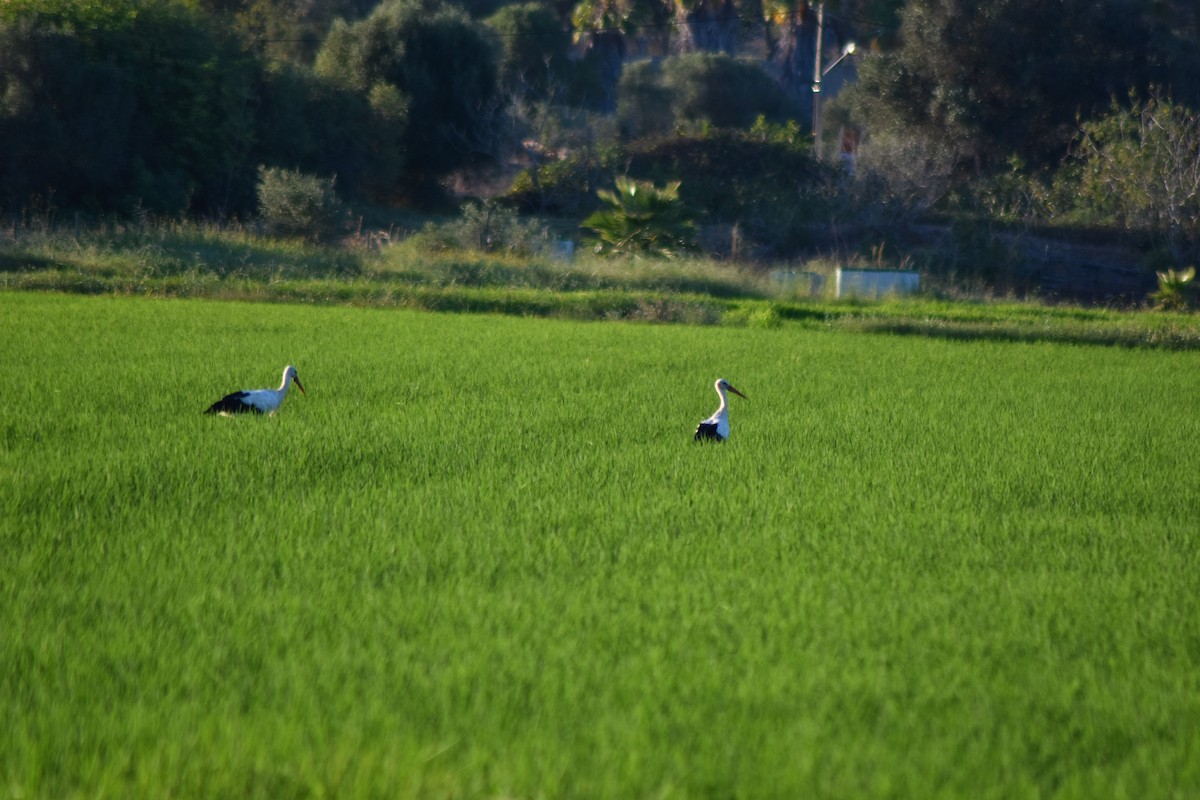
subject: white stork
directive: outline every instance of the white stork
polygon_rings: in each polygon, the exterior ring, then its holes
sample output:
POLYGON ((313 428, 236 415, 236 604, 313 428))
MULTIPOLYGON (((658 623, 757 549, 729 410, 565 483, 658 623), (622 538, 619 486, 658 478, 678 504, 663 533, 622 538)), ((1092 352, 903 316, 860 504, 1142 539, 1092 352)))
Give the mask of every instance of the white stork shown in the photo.
POLYGON ((723 441, 730 436, 730 427, 728 415, 726 389, 747 400, 749 399, 724 379, 718 379, 715 383, 715 389, 720 398, 720 404, 716 412, 710 417, 700 423, 696 430, 694 438, 697 441, 723 441))
POLYGON ((306 393, 294 366, 288 365, 284 371, 280 387, 276 389, 245 390, 232 393, 227 395, 210 406, 204 413, 209 414, 219 414, 225 416, 239 413, 274 414, 280 407, 288 391, 290 382, 294 382, 302 394, 306 393))

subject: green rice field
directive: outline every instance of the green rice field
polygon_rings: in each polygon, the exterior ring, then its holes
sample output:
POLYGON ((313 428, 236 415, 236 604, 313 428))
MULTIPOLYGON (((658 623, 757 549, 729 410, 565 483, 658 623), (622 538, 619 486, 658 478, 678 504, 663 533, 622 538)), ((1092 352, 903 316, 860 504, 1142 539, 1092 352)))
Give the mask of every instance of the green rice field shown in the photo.
POLYGON ((1200 787, 1200 351, 874 333, 790 322, 754 327, 631 324, 304 305, 0 292, 0 798, 1193 798, 1200 787), (285 363, 296 364, 308 395, 290 394, 278 416, 221 418, 200 413, 229 390, 276 386, 285 363), (714 379, 725 376, 750 399, 731 398, 732 438, 722 446, 693 443, 694 425, 716 408, 714 379))

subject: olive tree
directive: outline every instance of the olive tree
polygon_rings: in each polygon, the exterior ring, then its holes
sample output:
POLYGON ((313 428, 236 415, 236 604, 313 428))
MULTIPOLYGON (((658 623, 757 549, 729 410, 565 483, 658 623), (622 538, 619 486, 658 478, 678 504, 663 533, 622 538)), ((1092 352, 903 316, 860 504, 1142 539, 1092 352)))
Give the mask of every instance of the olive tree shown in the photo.
POLYGON ((406 117, 407 124, 391 145, 403 154, 405 165, 403 180, 412 184, 428 186, 438 178, 467 162, 473 154, 461 145, 479 125, 488 123, 496 109, 498 85, 497 54, 481 23, 474 22, 459 6, 440 0, 387 0, 360 22, 336 22, 316 59, 317 72, 369 96, 384 118, 406 117))
POLYGON ((1135 100, 1128 109, 1114 104, 1109 113, 1083 126, 1078 154, 1082 163, 1081 198, 1092 210, 1117 221, 1124 227, 1151 233, 1177 264, 1200 256, 1200 112, 1165 98, 1154 97, 1144 102, 1135 100))
POLYGON ((1067 0, 1051 4, 1035 0, 998 0, 981 4, 964 0, 910 0, 903 9, 899 45, 894 51, 874 54, 861 60, 858 83, 846 93, 855 110, 856 121, 868 129, 891 128, 894 134, 936 137, 962 156, 963 163, 982 173, 1004 166, 1014 153, 1034 168, 1054 165, 1064 155, 1077 130, 1076 119, 1103 110, 1112 96, 1168 78, 1164 63, 1177 33, 1148 4, 1131 0, 1067 0))

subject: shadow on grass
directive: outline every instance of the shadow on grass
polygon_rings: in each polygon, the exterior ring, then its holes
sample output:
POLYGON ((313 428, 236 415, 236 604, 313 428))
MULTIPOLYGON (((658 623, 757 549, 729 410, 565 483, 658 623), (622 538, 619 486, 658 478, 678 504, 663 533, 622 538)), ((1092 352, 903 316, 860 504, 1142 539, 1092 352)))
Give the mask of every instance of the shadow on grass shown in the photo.
POLYGON ((60 265, 57 260, 46 257, 20 252, 0 252, 0 272, 12 272, 16 273, 31 272, 56 268, 60 265))
POLYGON ((1032 329, 1016 325, 992 324, 984 325, 939 321, 843 319, 837 327, 866 333, 917 336, 967 342, 974 341, 987 341, 1017 343, 1051 343, 1130 348, 1144 347, 1173 350, 1200 350, 1200 330, 1195 327, 1170 326, 1150 328, 1090 327, 1081 328, 1067 324, 1046 328, 1032 329))
POLYGON ((500 264, 467 263, 472 271, 442 273, 442 281, 399 273, 348 275, 323 259, 281 270, 274 258, 251 246, 222 243, 223 257, 242 257, 242 263, 224 272, 194 268, 154 273, 78 268, 40 257, 9 256, 0 260, 0 289, 20 291, 53 291, 77 294, 107 294, 271 302, 292 302, 594 320, 622 320, 677 324, 774 326, 788 321, 810 328, 886 335, 919 336, 949 340, 1024 343, 1044 342, 1096 346, 1200 351, 1200 318, 1141 315, 1100 317, 1041 309, 985 311, 954 307, 947 309, 878 309, 849 304, 764 302, 748 296, 745 289, 724 295, 712 291, 684 292, 672 287, 698 285, 690 282, 655 284, 650 289, 605 286, 605 277, 580 272, 577 280, 546 287, 523 270, 500 264), (527 280, 524 285, 498 284, 504 277, 527 280))

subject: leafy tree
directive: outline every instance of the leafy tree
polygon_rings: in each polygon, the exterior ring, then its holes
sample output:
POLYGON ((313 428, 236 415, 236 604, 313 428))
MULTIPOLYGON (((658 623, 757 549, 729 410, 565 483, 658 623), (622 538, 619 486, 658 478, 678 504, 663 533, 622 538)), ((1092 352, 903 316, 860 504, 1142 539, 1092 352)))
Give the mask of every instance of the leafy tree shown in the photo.
POLYGON ((627 68, 620 83, 618 109, 623 129, 630 134, 643 135, 668 131, 682 124, 704 123, 719 127, 747 128, 761 116, 771 122, 783 122, 796 109, 774 80, 756 63, 740 60, 723 54, 692 53, 665 58, 660 62, 640 62, 627 68))
POLYGON ((596 193, 607 207, 590 215, 582 222, 582 226, 593 231, 598 237, 597 251, 614 254, 653 254, 672 258, 694 249, 695 224, 688 216, 679 198, 680 181, 674 181, 661 188, 651 183, 638 181, 620 175, 615 182, 617 192, 601 190, 596 193))
POLYGON ((627 49, 626 37, 640 29, 663 21, 663 7, 654 0, 580 0, 573 11, 572 20, 576 40, 584 43, 586 64, 597 74, 600 89, 599 108, 605 111, 615 110, 617 87, 627 49))
POLYGON ((609 185, 617 174, 663 186, 681 175, 688 176, 686 200, 690 215, 709 224, 736 224, 747 239, 781 257, 793 255, 798 247, 812 242, 812 225, 829 219, 834 212, 830 187, 835 185, 836 169, 814 159, 807 129, 793 122, 777 126, 762 120, 747 131, 715 128, 700 135, 673 135, 635 140, 620 148, 592 153, 582 150, 542 166, 536 187, 524 174, 515 181, 507 200, 526 210, 549 210, 558 214, 585 214, 597 208, 595 186, 609 185))
POLYGON ((795 110, 778 86, 757 63, 737 59, 721 54, 695 53, 667 59, 663 63, 663 79, 673 96, 673 104, 680 119, 691 121, 706 121, 718 127, 748 127, 761 117, 771 122, 783 122, 795 110))
POLYGON ((1014 152, 1034 168, 1058 162, 1074 134, 1077 115, 1089 116, 1129 88, 1142 88, 1168 77, 1162 61, 1172 32, 1155 13, 1154 5, 1132 0, 1063 0, 1054 4, 1031 0, 1002 0, 981 4, 961 0, 909 0, 903 11, 899 47, 895 52, 875 54, 861 62, 859 83, 848 92, 858 118, 869 130, 885 128, 943 140, 968 163, 983 171, 1001 167, 1014 152))
POLYGON ((391 108, 406 107, 408 123, 394 145, 405 155, 405 181, 427 189, 440 176, 466 163, 471 154, 462 146, 496 108, 498 78, 496 54, 483 29, 456 6, 436 0, 388 0, 360 23, 336 23, 317 57, 316 72, 378 100, 389 95, 391 108), (391 87, 395 92, 383 92, 382 87, 391 87))
POLYGON ((1154 97, 1145 102, 1133 101, 1129 109, 1114 104, 1108 113, 1083 125, 1078 153, 1082 166, 1079 195, 1081 202, 1095 215, 1116 221, 1122 227, 1151 234, 1176 263, 1200 256, 1200 113, 1166 98, 1154 97))
POLYGON ((0 81, 5 99, 0 115, 0 137, 24 155, 20 173, 10 172, 3 191, 9 197, 54 189, 64 204, 109 208, 138 206, 162 212, 228 213, 253 203, 254 171, 246 169, 246 159, 254 138, 253 104, 256 66, 234 39, 203 13, 173 0, 111 0, 105 3, 64 0, 15 0, 0 7, 0 81))
POLYGON ((74 207, 104 208, 106 196, 125 191, 130 161, 131 131, 136 112, 136 97, 131 77, 117 66, 89 62, 77 37, 56 27, 28 19, 0 26, 0 149, 5 155, 0 161, 0 207, 18 208, 31 196, 55 194, 59 203, 74 207))
POLYGON ((499 70, 501 84, 507 91, 525 96, 544 97, 548 95, 555 80, 565 77, 569 67, 568 56, 570 38, 553 12, 543 5, 530 2, 505 6, 485 21, 499 38, 501 50, 499 70))
POLYGON ((402 138, 407 121, 407 107, 393 86, 381 85, 377 93, 364 95, 300 67, 279 63, 264 72, 257 115, 257 144, 253 153, 253 163, 295 170, 314 175, 337 176, 338 186, 348 196, 386 197, 395 191, 395 185, 403 174, 404 152, 394 144, 402 138))
POLYGON ((736 224, 747 237, 779 255, 791 255, 796 248, 811 242, 813 224, 828 220, 831 214, 830 191, 833 169, 813 158, 809 133, 793 122, 778 126, 760 119, 749 131, 717 129, 698 136, 673 136, 631 143, 621 163, 631 176, 660 183, 681 175, 688 176, 686 202, 708 223, 736 224))
POLYGON ((357 20, 365 16, 377 5, 378 0, 267 0, 191 0, 213 16, 232 26, 243 38, 248 46, 268 60, 310 65, 333 23, 336 19, 357 20))
POLYGON ((617 89, 617 114, 623 136, 630 139, 667 132, 676 127, 676 115, 672 105, 671 89, 663 81, 661 63, 651 60, 631 62, 623 71, 617 89))

